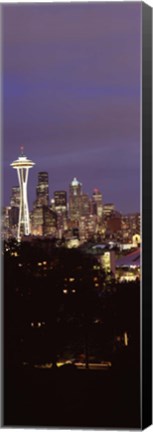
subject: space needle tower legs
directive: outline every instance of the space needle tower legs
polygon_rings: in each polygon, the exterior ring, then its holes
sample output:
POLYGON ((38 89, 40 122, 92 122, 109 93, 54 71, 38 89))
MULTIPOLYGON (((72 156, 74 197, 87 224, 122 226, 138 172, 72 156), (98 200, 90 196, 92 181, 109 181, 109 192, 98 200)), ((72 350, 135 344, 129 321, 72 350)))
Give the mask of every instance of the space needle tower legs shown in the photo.
POLYGON ((33 167, 35 163, 28 159, 23 153, 23 147, 21 147, 21 154, 18 158, 18 159, 11 163, 12 167, 17 170, 18 179, 19 183, 20 191, 20 205, 19 212, 18 229, 17 238, 20 242, 22 235, 29 235, 30 233, 29 212, 28 205, 27 192, 27 188, 29 169, 33 167))

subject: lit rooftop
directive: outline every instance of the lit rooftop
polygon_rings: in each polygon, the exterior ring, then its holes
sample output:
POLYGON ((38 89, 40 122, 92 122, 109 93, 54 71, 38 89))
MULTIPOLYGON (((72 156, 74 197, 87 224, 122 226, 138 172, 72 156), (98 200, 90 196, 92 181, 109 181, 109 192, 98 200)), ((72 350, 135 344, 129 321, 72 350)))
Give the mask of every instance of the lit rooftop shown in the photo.
POLYGON ((77 179, 75 176, 71 183, 72 186, 77 186, 81 184, 77 179))

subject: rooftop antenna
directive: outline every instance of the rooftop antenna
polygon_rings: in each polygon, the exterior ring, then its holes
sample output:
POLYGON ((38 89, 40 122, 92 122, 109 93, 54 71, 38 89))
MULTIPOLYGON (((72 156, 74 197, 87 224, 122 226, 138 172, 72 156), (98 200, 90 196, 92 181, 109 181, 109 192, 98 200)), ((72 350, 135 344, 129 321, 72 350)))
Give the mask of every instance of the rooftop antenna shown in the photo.
POLYGON ((25 155, 24 154, 23 151, 24 153, 24 146, 22 146, 24 145, 20 146, 21 156, 25 155))

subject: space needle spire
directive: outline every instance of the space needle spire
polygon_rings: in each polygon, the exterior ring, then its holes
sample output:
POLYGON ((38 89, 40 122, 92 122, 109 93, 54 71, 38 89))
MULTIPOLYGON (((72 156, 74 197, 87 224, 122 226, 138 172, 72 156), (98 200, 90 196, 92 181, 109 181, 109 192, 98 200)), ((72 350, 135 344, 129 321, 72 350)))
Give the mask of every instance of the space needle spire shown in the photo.
POLYGON ((15 169, 17 170, 20 192, 20 203, 19 214, 18 227, 17 238, 20 242, 22 235, 29 235, 30 233, 29 212, 28 205, 27 192, 27 188, 29 169, 33 167, 35 163, 28 159, 24 154, 24 148, 22 145, 20 148, 20 155, 17 160, 13 161, 10 165, 15 169))

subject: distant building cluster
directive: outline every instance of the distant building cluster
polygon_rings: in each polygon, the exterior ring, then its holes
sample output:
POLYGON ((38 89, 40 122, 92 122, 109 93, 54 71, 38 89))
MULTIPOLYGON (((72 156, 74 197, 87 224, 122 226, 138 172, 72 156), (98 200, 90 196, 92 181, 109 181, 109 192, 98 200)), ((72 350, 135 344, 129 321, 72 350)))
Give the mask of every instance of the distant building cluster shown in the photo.
MULTIPOLYGON (((75 178, 71 182, 69 186, 69 197, 66 191, 62 190, 55 190, 53 196, 50 200, 49 187, 49 178, 47 172, 38 172, 38 182, 36 188, 36 198, 33 204, 32 210, 29 214, 29 237, 43 237, 56 238, 65 241, 66 247, 76 247, 88 241, 93 240, 97 242, 106 243, 112 242, 117 244, 121 244, 123 248, 127 248, 140 245, 140 214, 138 213, 124 215, 117 211, 113 203, 103 203, 102 193, 97 189, 93 190, 92 197, 84 192, 82 183, 75 178)), ((7 240, 11 238, 18 238, 18 233, 19 217, 20 211, 21 189, 20 185, 12 188, 9 206, 3 208, 2 223, 2 237, 7 240)), ((22 230, 22 217, 20 217, 21 233, 24 237, 24 229, 22 230)))
MULTIPOLYGON (((63 190, 56 190, 50 199, 49 186, 49 179, 48 172, 39 172, 36 190, 36 197, 30 212, 29 211, 27 195, 27 188, 29 169, 33 167, 34 163, 24 155, 22 146, 20 156, 10 165, 17 170, 19 185, 12 188, 9 206, 3 208, 2 223, 2 237, 6 241, 5 248, 14 256, 18 256, 18 248, 12 251, 11 239, 17 240, 17 245, 21 241, 29 241, 31 246, 36 245, 41 239, 41 248, 44 248, 45 253, 54 244, 57 248, 63 246, 68 249, 80 247, 86 253, 96 258, 97 262, 95 270, 103 269, 107 275, 111 275, 121 281, 132 281, 140 278, 140 214, 138 213, 124 215, 117 211, 113 203, 104 203, 101 191, 97 188, 93 190, 92 196, 89 196, 83 189, 83 184, 74 177, 69 186, 69 194, 63 190), (127 250, 132 248, 132 252, 127 250)), ((52 268, 52 262, 40 258, 36 264, 36 276, 48 275, 46 272, 52 268)), ((64 293, 69 292, 69 286, 67 278, 64 283, 64 293)), ((70 286, 74 291, 72 274, 70 276, 70 286)), ((95 286, 98 287, 101 285, 96 275, 95 286)), ((20 261, 19 266, 23 265, 20 261)), ((30 265, 28 261, 28 269, 30 265)))

